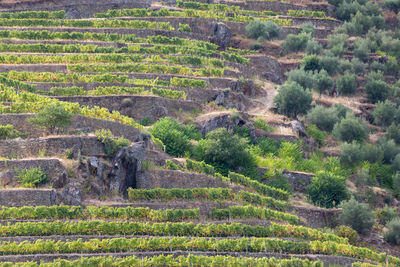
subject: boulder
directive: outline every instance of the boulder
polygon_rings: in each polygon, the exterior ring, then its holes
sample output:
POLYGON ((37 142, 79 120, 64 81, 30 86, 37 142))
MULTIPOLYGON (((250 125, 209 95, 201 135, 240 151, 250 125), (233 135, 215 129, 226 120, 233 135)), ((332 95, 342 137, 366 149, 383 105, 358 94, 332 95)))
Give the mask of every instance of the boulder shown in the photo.
POLYGON ((68 205, 73 205, 77 206, 82 204, 83 194, 82 190, 80 187, 74 186, 68 186, 70 187, 66 187, 61 193, 61 198, 60 200, 63 204, 68 205))
POLYGON ((54 179, 52 183, 53 187, 53 188, 57 189, 62 188, 67 184, 68 180, 68 175, 66 170, 64 170, 58 177, 54 179))
POLYGON ((232 36, 232 32, 229 27, 228 27, 223 23, 218 22, 214 24, 212 28, 211 41, 212 42, 223 48, 227 47, 229 43, 232 36))
POLYGON ((290 122, 291 127, 293 131, 297 133, 299 136, 300 137, 306 137, 308 136, 306 131, 301 122, 297 121, 298 120, 294 120, 290 122))
POLYGON ((127 194, 127 188, 131 187, 136 188, 136 179, 137 173, 141 171, 142 163, 144 159, 146 151, 146 142, 142 141, 132 144, 131 146, 120 149, 115 155, 112 161, 112 168, 108 176, 109 186, 109 190, 116 193, 123 194, 127 194))

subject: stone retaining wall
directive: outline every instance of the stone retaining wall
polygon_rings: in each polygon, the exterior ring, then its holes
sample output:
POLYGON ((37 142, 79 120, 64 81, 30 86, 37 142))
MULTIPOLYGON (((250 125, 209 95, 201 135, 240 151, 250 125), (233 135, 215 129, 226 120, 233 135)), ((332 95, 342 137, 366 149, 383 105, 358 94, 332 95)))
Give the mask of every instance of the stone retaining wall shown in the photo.
POLYGON ((309 207, 299 206, 292 206, 288 208, 288 213, 293 213, 299 217, 300 221, 304 221, 302 222, 309 227, 314 228, 321 228, 328 227, 332 228, 337 226, 338 222, 338 217, 341 212, 341 209, 329 209, 309 207))
POLYGON ((32 206, 43 205, 48 206, 55 205, 56 201, 56 191, 49 189, 12 189, 8 190, 0 190, 0 206, 18 207, 23 206, 32 206))

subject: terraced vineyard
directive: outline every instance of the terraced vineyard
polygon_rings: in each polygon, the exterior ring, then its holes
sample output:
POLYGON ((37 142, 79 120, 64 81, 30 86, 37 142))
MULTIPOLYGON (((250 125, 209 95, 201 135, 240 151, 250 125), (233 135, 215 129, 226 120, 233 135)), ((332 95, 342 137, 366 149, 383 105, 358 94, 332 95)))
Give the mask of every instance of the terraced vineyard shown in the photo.
MULTIPOLYGON (((269 1, 122 1, 98 3, 71 1, 71 3, 38 1, 13 1, 0 3, 0 180, 3 187, 0 191, 0 266, 300 266, 304 267, 335 266, 400 266, 397 250, 373 240, 354 238, 352 228, 336 228, 341 223, 340 209, 326 209, 312 206, 338 207, 340 194, 320 193, 325 202, 318 202, 308 195, 318 176, 348 182, 366 168, 376 179, 375 183, 391 192, 390 198, 398 198, 394 157, 380 165, 367 157, 353 165, 347 165, 338 147, 343 144, 323 126, 323 116, 316 120, 310 120, 311 102, 337 108, 335 119, 347 116, 370 117, 375 105, 364 100, 371 96, 358 88, 373 78, 358 74, 352 98, 337 97, 352 81, 345 69, 355 71, 349 60, 360 56, 358 41, 353 40, 349 19, 357 16, 325 2, 269 1), (283 100, 283 91, 299 85, 309 104, 301 104, 303 94, 291 90, 287 95, 295 95, 294 99, 283 100), (335 29, 349 28, 345 42, 337 36, 335 29), (296 123, 293 118, 305 121, 308 127, 299 130, 296 123), (304 48, 291 48, 290 42, 297 43, 304 48), (340 71, 334 72, 335 65, 345 66, 340 71), (320 94, 312 94, 310 89, 318 89, 320 94)), ((397 42, 387 49, 382 45, 366 54, 364 72, 373 74, 372 60, 381 56, 395 57, 397 42)), ((398 71, 373 76, 394 89, 398 71)), ((369 125, 378 136, 386 130, 385 125, 369 125)), ((375 147, 349 141, 343 146, 375 147)), ((368 1, 370 16, 380 17, 372 11, 374 3, 368 1)), ((373 231, 384 231, 377 221, 373 231)), ((357 188, 350 193, 359 198, 357 188)), ((351 199, 347 190, 344 199, 351 199)))

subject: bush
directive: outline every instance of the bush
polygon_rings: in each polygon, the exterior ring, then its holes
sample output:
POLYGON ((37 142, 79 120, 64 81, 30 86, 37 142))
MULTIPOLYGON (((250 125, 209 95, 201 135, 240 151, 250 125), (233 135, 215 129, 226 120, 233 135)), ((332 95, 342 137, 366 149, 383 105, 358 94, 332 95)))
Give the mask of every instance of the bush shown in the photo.
POLYGON ((368 98, 371 103, 376 103, 380 101, 384 101, 389 97, 390 93, 390 89, 388 85, 382 80, 369 80, 366 85, 366 93, 368 98))
POLYGON ((294 82, 289 82, 289 83, 282 85, 279 90, 278 95, 274 99, 274 101, 279 113, 284 114, 287 116, 296 118, 298 114, 299 115, 305 114, 311 109, 312 97, 312 93, 308 90, 304 90, 298 83, 294 82))
POLYGON ((362 161, 363 157, 360 144, 355 142, 351 142, 353 143, 345 143, 341 145, 340 152, 340 162, 346 165, 351 166, 358 163, 362 161))
POLYGON ((274 154, 275 155, 278 153, 279 149, 279 142, 276 141, 270 138, 264 137, 262 138, 260 138, 256 146, 255 147, 258 152, 260 156, 265 156, 270 153, 274 154))
POLYGON ((357 118, 353 114, 348 114, 344 119, 337 123, 335 125, 333 129, 333 135, 335 139, 347 142, 357 141, 360 142, 364 141, 368 136, 368 128, 366 123, 363 119, 357 118))
POLYGON ((336 176, 331 173, 321 173, 312 179, 311 184, 307 187, 307 191, 308 197, 314 204, 321 207, 330 208, 338 206, 343 200, 347 199, 349 194, 347 190, 346 184, 346 180, 344 177, 336 176))
POLYGON ((333 56, 327 56, 320 58, 320 64, 321 68, 327 71, 330 76, 335 75, 339 70, 338 58, 333 56))
POLYGON ((340 73, 343 74, 347 72, 353 73, 354 71, 353 64, 348 60, 341 60, 340 63, 340 73))
POLYGON ((368 170, 363 168, 359 170, 358 170, 355 176, 355 183, 359 188, 359 186, 372 185, 372 178, 368 170))
POLYGON ((287 82, 295 82, 305 89, 310 89, 310 90, 315 87, 315 81, 314 76, 310 75, 312 74, 307 72, 303 69, 295 69, 285 73, 287 76, 288 77, 287 82))
POLYGON ((383 3, 383 4, 385 8, 390 10, 397 14, 399 12, 400 8, 400 1, 398 0, 384 0, 383 3))
POLYGON ((336 85, 337 91, 341 94, 346 95, 350 95, 355 93, 357 88, 357 77, 349 72, 345 72, 344 76, 341 77, 336 80, 336 85))
POLYGON ((387 100, 384 102, 378 102, 376 106, 376 107, 371 114, 373 118, 375 124, 381 126, 386 127, 392 124, 395 119, 396 111, 396 107, 391 101, 387 100))
POLYGON ((333 107, 327 108, 323 106, 319 105, 318 105, 309 112, 306 117, 306 121, 311 124, 315 124, 320 130, 330 132, 332 131, 334 126, 340 119, 338 116, 337 110, 333 107))
POLYGON ((368 40, 361 38, 357 38, 354 43, 354 56, 361 60, 362 61, 366 61, 368 58, 371 51, 368 44, 368 40))
POLYGON ((311 39, 307 41, 306 49, 305 50, 307 54, 314 54, 319 55, 323 47, 322 46, 319 42, 314 39, 311 39))
POLYGON ((308 55, 304 57, 303 58, 300 66, 307 72, 310 71, 318 71, 321 69, 321 65, 320 67, 318 56, 314 54, 310 55, 308 55))
POLYGON ((48 181, 47 174, 43 171, 42 171, 40 167, 36 167, 38 168, 24 169, 20 169, 16 168, 15 170, 17 173, 17 179, 19 179, 23 187, 32 188, 45 183, 48 181))
POLYGON ((397 210, 386 205, 384 208, 376 210, 375 214, 380 223, 380 224, 385 225, 389 222, 394 219, 398 216, 398 214, 397 210))
POLYGON ((207 163, 212 165, 221 173, 225 175, 228 173, 228 170, 234 170, 240 167, 253 167, 255 163, 254 159, 247 150, 248 144, 246 139, 233 134, 225 128, 219 128, 207 133, 205 139, 199 141, 195 151, 195 156, 197 160, 203 160, 207 163))
POLYGON ((396 155, 400 153, 400 147, 396 145, 396 144, 393 139, 381 138, 383 139, 379 140, 377 144, 383 153, 383 163, 387 164, 391 164, 394 159, 396 155))
POLYGON ((310 36, 314 36, 315 30, 315 29, 314 25, 310 22, 307 22, 300 25, 301 32, 300 30, 300 32, 306 33, 312 35, 310 36))
POLYGON ((283 46, 287 52, 295 52, 304 51, 307 45, 308 40, 311 39, 311 35, 303 32, 296 35, 294 34, 288 34, 283 44, 283 46))
POLYGON ((388 127, 386 136, 387 136, 388 139, 390 139, 394 140, 396 144, 400 144, 400 124, 397 124, 393 123, 392 125, 388 127))
POLYGON ((14 129, 13 125, 8 124, 6 125, 0 125, 0 140, 5 140, 14 139, 20 137, 25 137, 28 135, 26 134, 21 132, 15 129, 14 129))
POLYGON ((245 28, 247 36, 251 38, 256 39, 260 41, 266 40, 270 40, 279 37, 281 30, 281 29, 278 25, 271 21, 268 21, 264 23, 258 20, 253 20, 249 22, 249 23, 245 28))
POLYGON ((339 225, 341 226, 336 227, 334 231, 337 236, 343 237, 348 239, 350 244, 356 244, 356 243, 358 236, 357 232, 350 227, 343 225, 339 225))
POLYGON ((343 55, 347 50, 347 43, 348 35, 346 34, 333 34, 328 36, 328 42, 327 47, 333 55, 340 57, 344 56, 343 55))
POLYGON ((394 191, 397 195, 400 194, 400 172, 396 172, 392 177, 392 187, 394 191))
POLYGON ((396 218, 392 220, 385 226, 389 229, 384 233, 384 239, 389 243, 396 245, 400 245, 400 219, 398 218, 396 218))
POLYGON ((387 76, 388 75, 396 76, 400 69, 400 68, 398 64, 396 59, 392 57, 389 57, 388 61, 385 63, 384 68, 384 72, 387 76))
POLYGON ((351 62, 353 66, 353 71, 354 69, 355 74, 359 75, 360 74, 364 74, 366 70, 366 64, 365 64, 357 58, 353 58, 351 62))
POLYGON ((52 133, 57 129, 63 129, 68 128, 71 124, 71 113, 67 112, 62 104, 59 103, 55 104, 51 104, 47 105, 44 109, 36 113, 34 117, 27 119, 32 124, 39 127, 46 128, 52 133))
POLYGON ((366 233, 371 230, 374 223, 374 217, 372 213, 370 208, 366 204, 360 203, 353 198, 348 201, 344 201, 340 206, 342 208, 342 212, 339 216, 342 223, 351 227, 359 233, 362 234, 366 233))
POLYGON ((95 134, 97 138, 100 142, 104 144, 104 147, 106 155, 114 155, 117 151, 123 147, 129 146, 131 144, 130 140, 127 139, 123 137, 117 138, 114 137, 112 133, 109 129, 102 129, 96 131, 95 134))
POLYGON ((193 125, 189 125, 183 126, 175 119, 170 117, 162 118, 155 123, 150 130, 154 137, 158 138, 163 142, 166 147, 166 152, 171 155, 176 156, 183 156, 187 152, 191 153, 193 148, 191 142, 190 144, 190 139, 194 139, 197 140, 201 138, 201 134, 197 131, 193 125))
POLYGON ((393 172, 397 172, 400 171, 400 154, 396 155, 392 163, 392 168, 393 172))
POLYGON ((333 79, 329 76, 327 71, 324 69, 323 69, 318 72, 319 73, 314 74, 315 85, 315 89, 321 94, 326 92, 330 92, 332 90, 334 83, 333 79))

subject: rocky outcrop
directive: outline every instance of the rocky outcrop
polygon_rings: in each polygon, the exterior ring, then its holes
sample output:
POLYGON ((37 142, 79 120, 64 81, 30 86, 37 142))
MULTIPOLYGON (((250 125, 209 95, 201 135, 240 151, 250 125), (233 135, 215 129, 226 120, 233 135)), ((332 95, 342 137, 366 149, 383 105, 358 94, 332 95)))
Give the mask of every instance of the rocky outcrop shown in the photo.
POLYGON ((142 163, 145 157, 146 143, 143 141, 135 143, 128 147, 123 148, 116 153, 112 162, 112 168, 108 176, 109 184, 109 190, 112 192, 125 194, 128 187, 136 188, 136 179, 137 173, 141 171, 142 163))
POLYGON ((300 122, 296 120, 292 120, 290 124, 293 131, 299 135, 299 137, 306 137, 308 136, 306 131, 304 127, 301 122, 300 122))
POLYGON ((230 28, 228 27, 223 23, 218 22, 216 23, 215 23, 212 29, 211 38, 211 42, 212 42, 223 48, 227 47, 229 43, 232 36, 232 32, 230 28))
POLYGON ((62 190, 60 195, 59 196, 59 202, 66 205, 82 205, 83 197, 83 192, 81 188, 82 187, 74 186, 68 186, 62 190))

